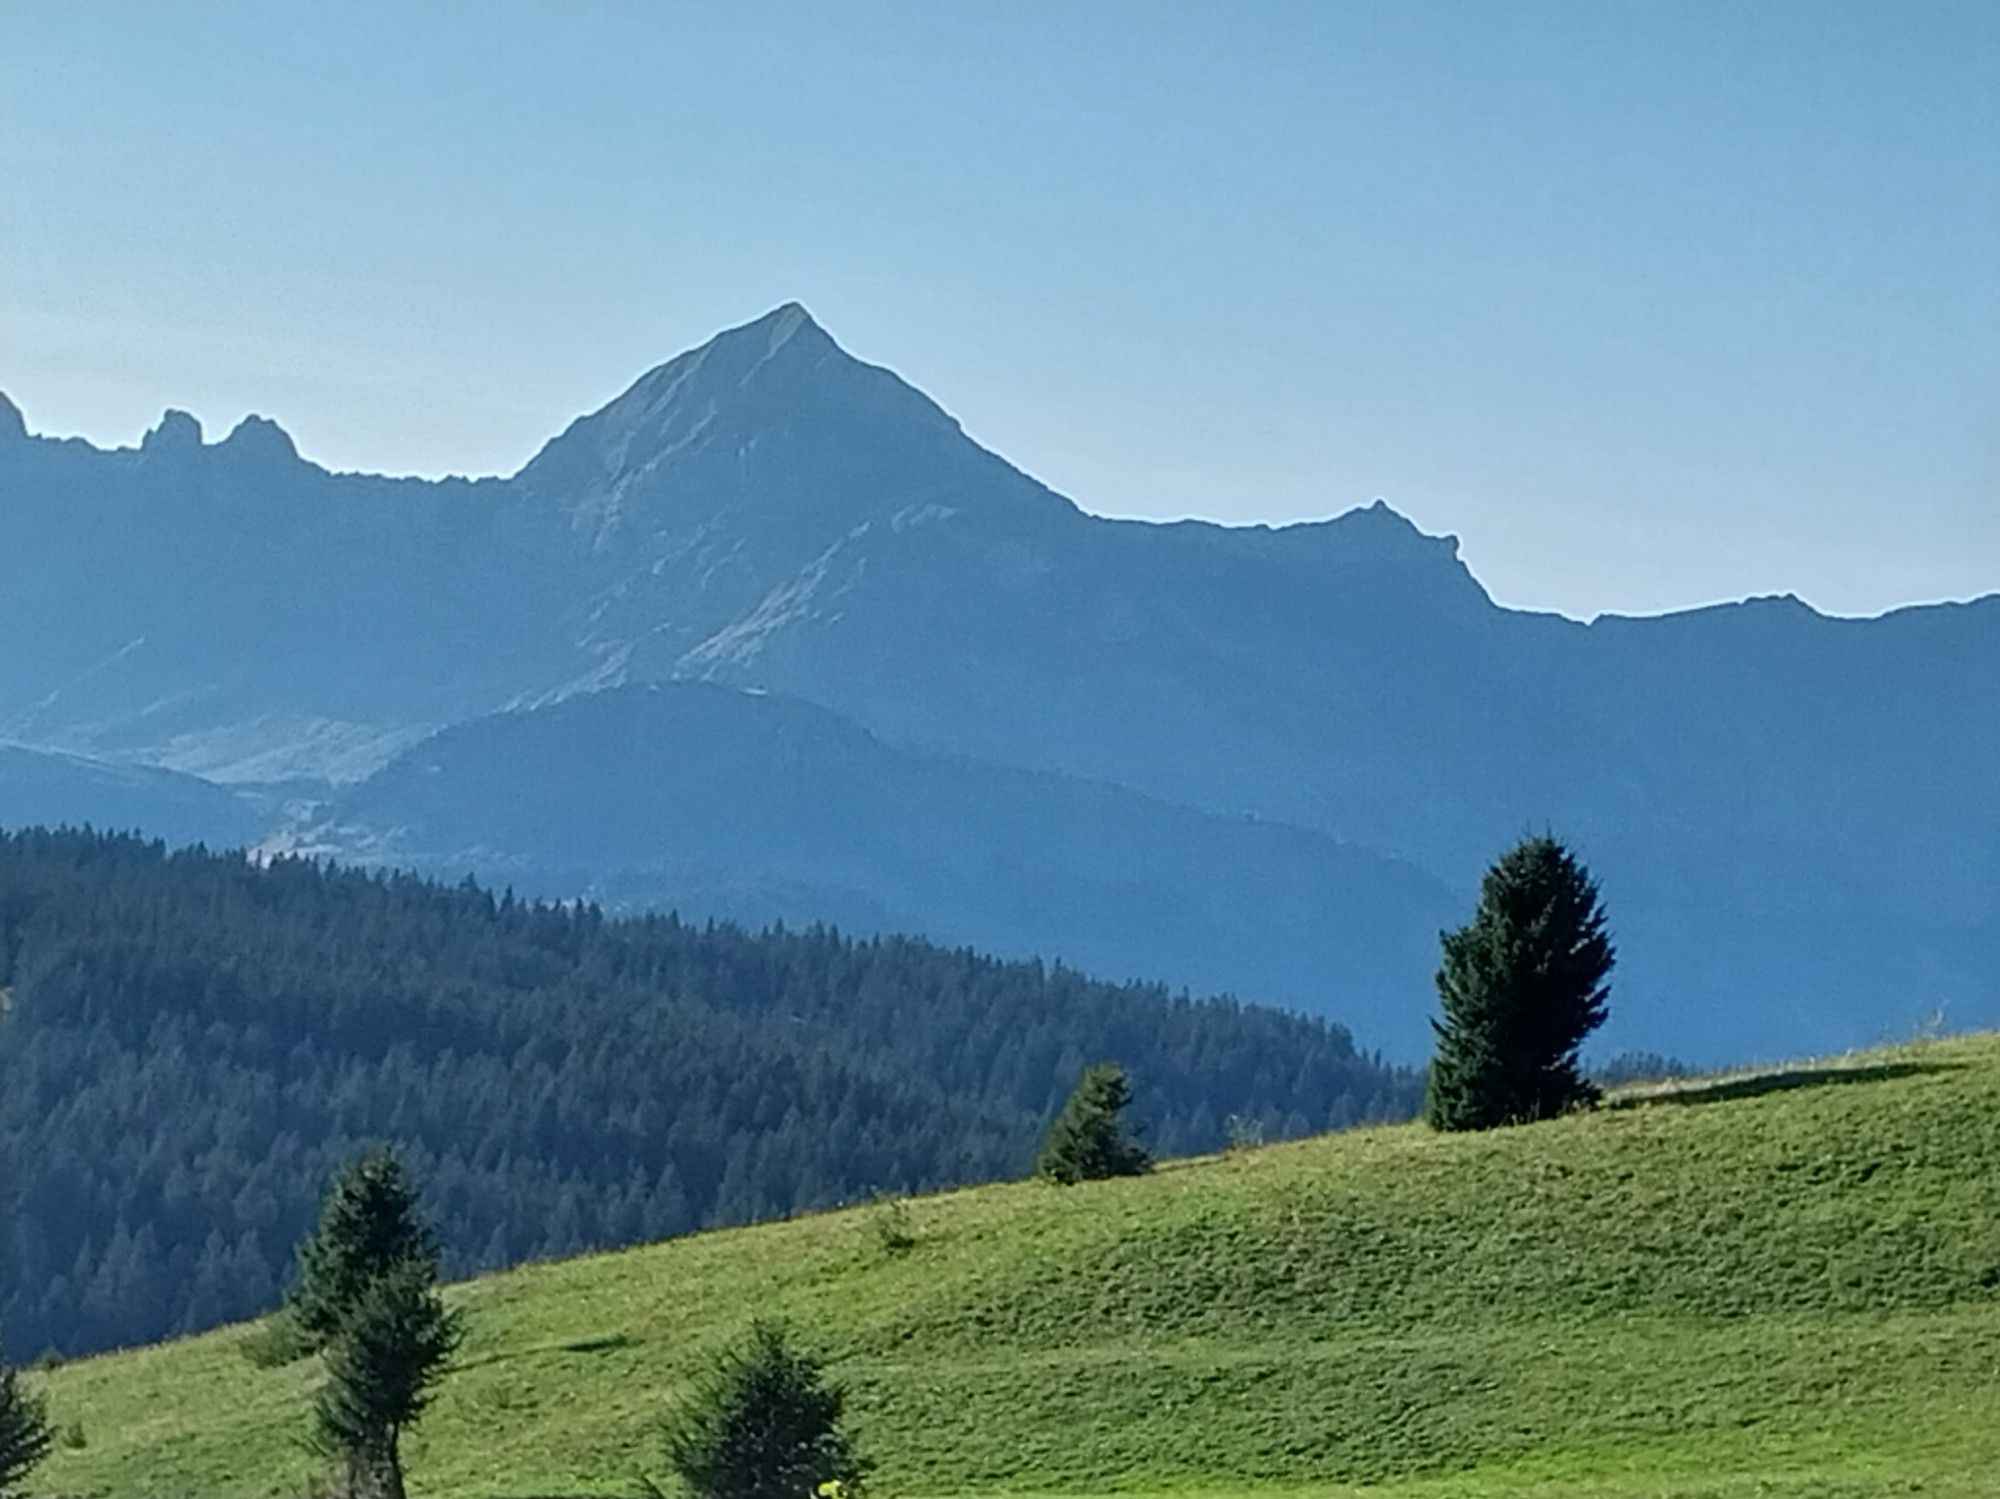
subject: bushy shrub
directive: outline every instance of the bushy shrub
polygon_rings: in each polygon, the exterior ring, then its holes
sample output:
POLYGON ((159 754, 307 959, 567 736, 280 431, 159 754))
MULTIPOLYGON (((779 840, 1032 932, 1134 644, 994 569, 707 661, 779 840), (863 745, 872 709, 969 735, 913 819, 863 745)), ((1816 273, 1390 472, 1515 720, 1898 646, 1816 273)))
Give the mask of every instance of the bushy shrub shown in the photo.
POLYGON ((1150 1157, 1127 1132, 1121 1116, 1132 1101, 1132 1087, 1122 1067, 1106 1062, 1087 1069, 1046 1135, 1037 1163, 1037 1172, 1045 1179, 1061 1185, 1143 1173, 1150 1168, 1150 1157))
POLYGON ((845 1390, 827 1380, 820 1360, 795 1346, 781 1325, 758 1321, 742 1344, 726 1353, 669 1418, 665 1435, 667 1463, 693 1499, 800 1499, 832 1483, 847 1491, 866 1471, 843 1426, 845 1390))

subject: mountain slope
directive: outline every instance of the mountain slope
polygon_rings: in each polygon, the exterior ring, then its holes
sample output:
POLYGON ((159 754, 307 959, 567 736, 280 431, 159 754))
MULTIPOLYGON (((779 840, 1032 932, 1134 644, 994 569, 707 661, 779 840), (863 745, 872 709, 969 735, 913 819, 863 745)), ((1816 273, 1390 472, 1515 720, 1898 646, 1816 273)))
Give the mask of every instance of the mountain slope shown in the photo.
MULTIPOLYGON (((443 1499, 546 1493, 621 1495, 658 1466, 658 1419, 687 1376, 754 1315, 780 1313, 823 1349, 854 1392, 853 1421, 888 1493, 1350 1492, 1400 1499, 1511 1495, 1553 1499, 1868 1499, 1890 1492, 1968 1499, 1989 1495, 2000 1448, 1997 1136, 2000 1042, 1981 1037, 1784 1073, 1627 1096, 1598 1114, 1464 1138, 1385 1128, 1168 1167, 1149 1179, 1062 1190, 1029 1183, 953 1193, 914 1204, 912 1250, 886 1255, 862 1210, 523 1270, 460 1287, 471 1340, 411 1453, 413 1483, 443 1499)), ((313 1469, 296 1442, 313 1371, 253 1369, 238 1331, 63 1368, 47 1381, 59 1417, 80 1420, 88 1442, 52 1462, 47 1481, 61 1493, 245 1495, 297 1491, 313 1469)))
POLYGON ((548 708, 476 721, 444 731, 333 800, 310 848, 457 877, 466 871, 539 894, 584 893, 608 903, 759 922, 828 920, 857 932, 914 931, 1007 954, 1057 959, 1090 972, 1244 994, 1339 1018, 1375 1043, 1412 1055, 1427 1044, 1427 989, 1438 933, 1465 901, 1414 868, 1298 829, 1196 812, 1109 786, 894 749, 825 710, 800 701, 682 683, 575 696, 548 708))
MULTIPOLYGON (((1589 625, 1494 606, 1444 538, 1427 537, 1384 506, 1277 530, 1095 519, 968 439, 950 415, 895 375, 849 356, 797 306, 785 306, 664 365, 570 428, 512 479, 432 484, 325 473, 268 423, 249 422, 216 445, 176 416, 129 452, 28 436, 17 414, 0 422, 0 554, 25 559, 25 586, 0 594, 0 733, 31 744, 247 779, 362 776, 434 728, 595 688, 700 677, 829 706, 891 744, 1120 785, 1185 807, 1317 830, 1463 889, 1501 845, 1544 824, 1575 840, 1602 879, 1624 949, 1615 1043, 1711 1058, 1835 1047, 1901 1034, 1939 1004, 1959 1023, 2000 1023, 2000 607, 2000 596, 1850 622, 1781 599, 1589 625)), ((493 844, 512 838, 496 806, 493 844)))
POLYGON ((149 836, 180 844, 203 842, 215 847, 239 846, 254 841, 270 825, 273 810, 253 798, 218 787, 196 777, 139 766, 114 765, 65 754, 33 751, 17 745, 0 744, 0 827, 90 825, 108 829, 142 829, 149 836))

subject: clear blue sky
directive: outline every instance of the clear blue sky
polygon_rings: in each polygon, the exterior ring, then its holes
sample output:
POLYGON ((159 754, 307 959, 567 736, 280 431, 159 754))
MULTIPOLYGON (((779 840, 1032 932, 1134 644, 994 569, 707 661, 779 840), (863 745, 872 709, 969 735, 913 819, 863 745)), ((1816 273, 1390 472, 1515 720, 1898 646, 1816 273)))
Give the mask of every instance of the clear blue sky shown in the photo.
POLYGON ((1245 521, 1324 516, 1382 496, 1429 530, 1458 533, 1471 566, 1501 600, 1588 616, 1790 590, 1839 613, 2000 589, 2000 3, 1753 2, 1083 3, 391 3, 7 1, 0 5, 0 381, 38 429, 127 443, 175 404, 218 431, 252 408, 278 417, 308 455, 337 467, 418 473, 511 471, 565 422, 685 345, 797 298, 856 354, 894 367, 950 408, 978 438, 1095 511, 1245 521))

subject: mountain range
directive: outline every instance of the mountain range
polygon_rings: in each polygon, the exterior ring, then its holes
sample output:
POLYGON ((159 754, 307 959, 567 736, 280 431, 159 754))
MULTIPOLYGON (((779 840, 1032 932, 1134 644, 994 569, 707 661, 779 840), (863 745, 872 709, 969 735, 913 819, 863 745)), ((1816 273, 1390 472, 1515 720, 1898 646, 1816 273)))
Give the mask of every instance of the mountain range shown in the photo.
POLYGON ((1436 929, 1468 911, 1484 863, 1521 832, 1548 826, 1574 842, 1601 880, 1621 949, 1610 1041, 1704 1060, 1830 1049, 1901 1035, 1939 1010, 1960 1025, 2000 1021, 2000 596, 1838 620, 1787 597, 1589 624, 1495 605, 1444 537, 1427 536, 1383 504, 1276 529, 1094 517, 977 444, 922 391, 851 356, 793 304, 658 367, 505 479, 425 481, 327 472, 254 416, 216 443, 176 411, 130 450, 37 436, 0 396, 0 741, 0 819, 117 822, 204 835, 693 912, 903 930, 1312 1008, 1405 1058, 1424 1048, 1436 929))

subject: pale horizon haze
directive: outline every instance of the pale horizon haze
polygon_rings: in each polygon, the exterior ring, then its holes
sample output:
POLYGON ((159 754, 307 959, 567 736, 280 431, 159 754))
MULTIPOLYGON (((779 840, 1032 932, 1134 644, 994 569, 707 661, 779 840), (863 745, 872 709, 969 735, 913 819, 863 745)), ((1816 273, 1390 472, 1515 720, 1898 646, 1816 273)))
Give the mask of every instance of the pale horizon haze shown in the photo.
POLYGON ((510 473, 570 421, 670 356, 787 301, 801 301, 844 347, 925 389, 981 442, 1096 513, 1283 524, 1384 500, 1427 531, 1457 534, 1470 567, 1500 602, 1589 618, 1790 591, 1835 614, 2000 590, 2000 4, 1360 4, 423 4, 192 0, 180 4, 0 2, 0 384, 35 430, 130 445, 170 406, 193 411, 215 439, 250 410, 272 416, 327 467, 420 475, 510 473))

